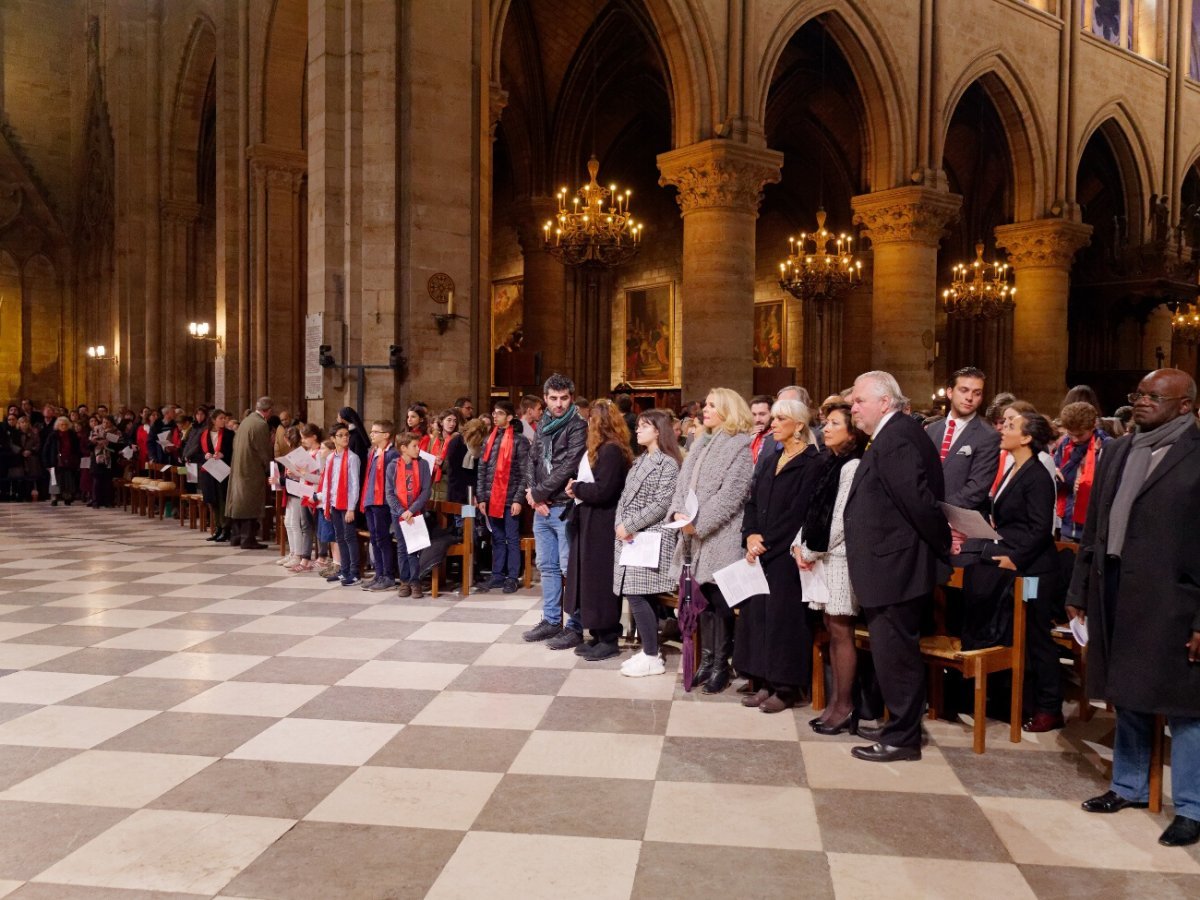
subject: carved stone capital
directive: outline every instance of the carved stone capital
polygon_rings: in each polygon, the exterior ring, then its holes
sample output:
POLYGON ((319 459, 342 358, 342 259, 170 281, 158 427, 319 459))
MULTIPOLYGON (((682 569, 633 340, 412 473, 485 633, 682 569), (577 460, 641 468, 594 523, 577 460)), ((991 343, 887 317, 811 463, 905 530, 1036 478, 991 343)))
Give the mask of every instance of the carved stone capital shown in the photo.
POLYGON ((527 199, 517 207, 516 226, 518 241, 526 254, 544 249, 544 226, 547 221, 553 220, 558 210, 557 199, 550 197, 536 196, 527 199))
POLYGON ((491 82, 489 93, 489 126, 491 139, 495 141, 496 130, 501 118, 503 110, 507 107, 509 95, 497 82, 491 82))
POLYGON ((266 184, 270 188, 287 189, 298 191, 307 173, 307 154, 303 151, 287 149, 264 144, 251 146, 247 152, 254 178, 266 184))
POLYGON ((677 201, 684 216, 696 210, 721 208, 757 214, 764 185, 780 181, 783 154, 777 151, 757 148, 727 140, 712 139, 658 155, 657 161, 661 174, 659 184, 678 188, 677 201))
POLYGON ((907 242, 936 246, 943 236, 946 228, 957 217, 962 201, 962 196, 923 186, 910 186, 881 191, 853 197, 854 223, 864 227, 864 234, 875 244, 907 242))
POLYGON ((1076 252, 1089 244, 1093 226, 1059 219, 1043 219, 1029 222, 1001 226, 995 229, 996 245, 1006 250, 1009 263, 1017 273, 1024 268, 1056 268, 1069 271, 1076 252))
POLYGON ((164 222, 186 224, 192 224, 199 218, 201 211, 200 205, 193 201, 170 198, 160 202, 160 213, 164 222))

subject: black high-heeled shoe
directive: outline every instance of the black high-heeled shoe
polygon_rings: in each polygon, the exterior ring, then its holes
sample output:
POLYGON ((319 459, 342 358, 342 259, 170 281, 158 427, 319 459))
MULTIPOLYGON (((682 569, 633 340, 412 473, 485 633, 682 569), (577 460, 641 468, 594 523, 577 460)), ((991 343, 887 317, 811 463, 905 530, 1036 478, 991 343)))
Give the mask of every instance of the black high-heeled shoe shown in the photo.
POLYGON ((831 724, 818 722, 812 726, 815 733, 827 736, 831 736, 847 732, 851 734, 857 734, 858 726, 858 715, 857 711, 852 711, 846 718, 839 723, 831 724))

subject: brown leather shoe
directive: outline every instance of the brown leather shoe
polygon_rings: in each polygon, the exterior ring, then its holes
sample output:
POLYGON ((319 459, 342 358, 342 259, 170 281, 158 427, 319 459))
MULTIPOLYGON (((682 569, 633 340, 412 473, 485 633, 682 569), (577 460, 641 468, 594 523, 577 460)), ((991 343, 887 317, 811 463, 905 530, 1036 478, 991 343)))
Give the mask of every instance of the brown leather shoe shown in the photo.
POLYGON ((767 700, 770 695, 769 690, 761 689, 756 692, 748 695, 743 698, 741 702, 744 707, 751 708, 757 707, 767 700))
POLYGON ((418 581, 411 584, 411 595, 413 599, 421 599, 423 596, 422 584, 418 581))
POLYGON ((407 598, 412 596, 412 586, 406 583, 400 583, 398 589, 398 596, 402 598, 407 598))
POLYGON ((759 705, 759 710, 764 713, 778 713, 795 706, 795 696, 783 695, 776 693, 771 695, 759 705))

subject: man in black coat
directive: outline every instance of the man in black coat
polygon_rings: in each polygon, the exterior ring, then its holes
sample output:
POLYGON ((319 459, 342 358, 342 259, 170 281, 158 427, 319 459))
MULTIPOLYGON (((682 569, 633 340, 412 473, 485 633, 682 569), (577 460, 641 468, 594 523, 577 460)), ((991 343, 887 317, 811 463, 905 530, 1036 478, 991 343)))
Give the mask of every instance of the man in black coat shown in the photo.
POLYGON ((852 410, 855 425, 872 437, 851 486, 845 513, 847 556, 852 586, 867 620, 873 659, 883 696, 892 717, 874 736, 876 744, 854 748, 851 754, 862 760, 886 762, 921 759, 921 718, 924 706, 925 678, 919 643, 922 613, 936 585, 936 563, 950 553, 951 533, 938 504, 944 494, 943 475, 937 450, 917 423, 901 412, 907 402, 892 374, 877 371, 861 374, 854 384, 852 410))
POLYGON ((1200 842, 1200 545, 1193 517, 1200 504, 1200 435, 1196 421, 1196 384, 1191 376, 1175 368, 1150 372, 1129 397, 1138 431, 1110 443, 1100 459, 1066 606, 1072 618, 1087 618, 1089 696, 1108 700, 1117 711, 1111 790, 1082 804, 1087 812, 1112 813, 1128 807, 1146 808, 1149 797, 1148 771, 1155 715, 1167 716, 1172 738, 1172 790, 1176 817, 1159 839, 1166 846, 1183 846, 1200 842))

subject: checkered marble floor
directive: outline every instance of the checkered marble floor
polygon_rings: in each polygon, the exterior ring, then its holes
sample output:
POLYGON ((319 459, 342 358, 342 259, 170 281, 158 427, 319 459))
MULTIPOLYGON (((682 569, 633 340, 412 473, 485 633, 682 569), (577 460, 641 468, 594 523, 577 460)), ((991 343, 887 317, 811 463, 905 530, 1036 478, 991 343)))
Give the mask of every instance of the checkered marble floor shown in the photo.
POLYGON ((0 506, 0 895, 16 898, 444 898, 809 897, 1200 897, 1200 850, 1166 850, 1155 843, 1168 818, 1131 810, 1109 818, 1081 813, 1079 800, 1103 791, 1113 722, 1101 712, 1087 725, 1011 745, 1004 725, 993 725, 986 756, 972 754, 967 727, 935 722, 923 762, 885 766, 857 762, 848 755, 855 738, 819 739, 806 725, 809 708, 770 717, 741 707, 732 691, 714 698, 683 694, 677 675, 635 680, 618 675, 619 660, 594 665, 520 641, 520 632, 539 618, 534 593, 405 600, 282 573, 271 555, 211 546, 196 532, 111 511, 49 507, 0 506))

